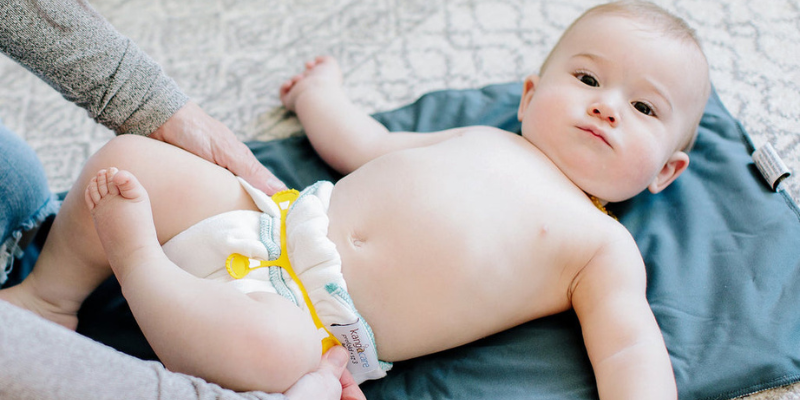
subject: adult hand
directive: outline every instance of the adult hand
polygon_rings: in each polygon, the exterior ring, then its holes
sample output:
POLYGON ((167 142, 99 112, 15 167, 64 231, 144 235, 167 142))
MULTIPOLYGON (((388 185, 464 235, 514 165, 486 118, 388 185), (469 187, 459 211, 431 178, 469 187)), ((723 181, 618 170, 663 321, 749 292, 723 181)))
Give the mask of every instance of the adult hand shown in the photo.
POLYGON ((348 360, 348 355, 345 349, 339 345, 329 350, 322 358, 320 365, 317 370, 304 376, 284 394, 291 400, 366 400, 363 393, 355 383, 351 374, 346 370, 345 366, 348 360))
POLYGON ((287 187, 256 159, 252 152, 224 125, 204 112, 196 103, 190 101, 149 136, 152 138, 161 140, 189 151, 209 161, 226 168, 236 175, 241 177, 256 188, 261 190, 270 195, 287 187))

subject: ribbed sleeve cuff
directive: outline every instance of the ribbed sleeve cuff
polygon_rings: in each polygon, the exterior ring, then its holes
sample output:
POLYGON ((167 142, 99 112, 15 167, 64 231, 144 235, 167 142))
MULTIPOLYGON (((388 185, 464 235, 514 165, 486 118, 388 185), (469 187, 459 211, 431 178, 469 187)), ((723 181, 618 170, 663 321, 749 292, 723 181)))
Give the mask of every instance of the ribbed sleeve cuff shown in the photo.
POLYGON ((102 108, 95 118, 99 122, 113 130, 118 134, 127 134, 149 135, 168 120, 175 113, 188 102, 189 98, 178 87, 174 80, 167 76, 158 64, 129 41, 129 46, 113 79, 114 87, 107 91, 102 102, 102 108))

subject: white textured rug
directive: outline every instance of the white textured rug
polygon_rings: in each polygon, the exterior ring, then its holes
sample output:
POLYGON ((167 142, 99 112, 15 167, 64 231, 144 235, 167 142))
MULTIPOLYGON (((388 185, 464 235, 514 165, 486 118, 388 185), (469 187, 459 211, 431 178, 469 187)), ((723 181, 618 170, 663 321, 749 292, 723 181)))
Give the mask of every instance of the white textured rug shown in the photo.
MULTIPOLYGON (((344 70, 346 86, 351 97, 368 111, 388 110, 409 103, 427 91, 451 88, 476 88, 487 84, 516 81, 535 71, 566 26, 585 9, 600 2, 595 0, 192 0, 97 0, 90 2, 120 30, 153 56, 193 99, 244 139, 270 139, 295 133, 300 127, 279 108, 278 89, 281 82, 301 70, 304 61, 322 53, 337 56, 344 70)), ((711 65, 712 81, 729 111, 741 121, 758 146, 769 141, 796 175, 784 181, 796 202, 800 196, 800 114, 800 0, 654 0, 685 19, 698 31, 711 65)), ((52 191, 68 190, 86 158, 112 137, 112 133, 87 118, 85 112, 68 102, 42 82, 6 58, 0 56, 0 115, 7 126, 25 138, 36 150, 44 162, 52 191)), ((800 399, 800 384, 755 395, 749 399, 800 399)))

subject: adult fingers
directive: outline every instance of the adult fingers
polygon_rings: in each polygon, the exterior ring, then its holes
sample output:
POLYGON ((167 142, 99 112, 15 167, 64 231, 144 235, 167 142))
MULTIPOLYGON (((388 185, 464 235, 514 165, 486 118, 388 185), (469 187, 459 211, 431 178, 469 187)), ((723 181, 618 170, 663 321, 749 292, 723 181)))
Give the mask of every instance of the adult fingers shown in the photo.
POLYGON ((340 400, 342 393, 342 386, 339 380, 345 368, 347 361, 347 355, 345 350, 339 346, 330 350, 322 357, 318 369, 304 376, 288 390, 284 393, 290 400, 340 400))
POLYGON ((236 175, 239 176, 256 188, 270 195, 287 188, 285 184, 281 181, 270 171, 258 161, 249 148, 237 139, 233 138, 234 142, 230 142, 224 145, 218 145, 213 151, 218 164, 225 167, 236 175))

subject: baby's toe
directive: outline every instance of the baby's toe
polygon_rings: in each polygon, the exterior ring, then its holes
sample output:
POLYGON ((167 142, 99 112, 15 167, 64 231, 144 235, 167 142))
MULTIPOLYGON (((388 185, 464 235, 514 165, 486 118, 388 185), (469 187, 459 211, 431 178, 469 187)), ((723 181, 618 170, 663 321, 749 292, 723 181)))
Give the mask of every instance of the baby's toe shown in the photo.
POLYGON ((145 189, 133 174, 125 170, 121 170, 113 176, 113 181, 118 189, 121 196, 127 199, 136 199, 147 195, 145 189))

